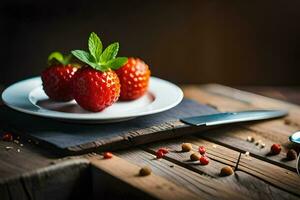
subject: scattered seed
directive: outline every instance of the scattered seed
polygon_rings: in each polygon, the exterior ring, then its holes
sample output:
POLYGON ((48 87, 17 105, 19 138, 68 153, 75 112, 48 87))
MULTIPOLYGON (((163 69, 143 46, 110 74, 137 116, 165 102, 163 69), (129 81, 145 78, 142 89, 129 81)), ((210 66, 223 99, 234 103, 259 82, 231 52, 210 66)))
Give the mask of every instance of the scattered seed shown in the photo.
POLYGON ((209 160, 208 157, 204 156, 201 156, 199 160, 201 165, 205 165, 209 164, 209 160))
POLYGON ((13 141, 13 135, 11 133, 7 132, 5 132, 2 137, 3 142, 4 141, 8 141, 7 142, 13 141))
POLYGON ((170 165, 171 168, 174 168, 174 165, 170 165))
POLYGON ((10 146, 6 146, 5 149, 8 150, 10 150, 14 148, 10 146))
POLYGON ((24 146, 21 142, 20 145, 22 148, 24 146))
POLYGON ((271 153, 275 155, 279 154, 281 151, 281 145, 279 144, 274 144, 271 146, 270 153, 271 153))
POLYGON ((261 148, 265 148, 265 143, 262 143, 261 146, 261 148))
POLYGON ((203 146, 199 146, 198 150, 201 155, 204 155, 206 151, 206 148, 203 146))
POLYGON ((201 155, 198 153, 193 153, 190 155, 190 159, 193 161, 198 161, 200 159, 201 155))
POLYGON ((183 143, 182 146, 182 150, 183 152, 187 152, 192 150, 192 145, 189 143, 183 143))
POLYGON ((289 119, 285 119, 284 122, 286 125, 289 125, 293 122, 289 119))
POLYGON ((109 159, 113 157, 113 154, 110 152, 104 152, 103 155, 104 159, 109 159))
POLYGON ((245 156, 249 156, 250 154, 250 152, 245 152, 245 156))
POLYGON ((12 141, 17 144, 19 144, 19 141, 17 140, 12 141))
POLYGON ((148 166, 145 166, 140 169, 139 174, 141 176, 147 176, 151 174, 152 173, 152 169, 148 166))
POLYGON ((288 160, 295 160, 297 157, 297 152, 293 149, 289 149, 286 155, 288 160))
POLYGON ((213 148, 217 148, 217 145, 213 144, 212 146, 213 148))
POLYGON ((20 152, 20 149, 17 149, 17 152, 20 152))
POLYGON ((254 142, 255 141, 254 137, 250 136, 248 136, 247 139, 248 142, 254 142))
POLYGON ((219 175, 222 176, 228 176, 233 174, 234 172, 232 168, 233 167, 227 166, 226 166, 222 168, 219 175))

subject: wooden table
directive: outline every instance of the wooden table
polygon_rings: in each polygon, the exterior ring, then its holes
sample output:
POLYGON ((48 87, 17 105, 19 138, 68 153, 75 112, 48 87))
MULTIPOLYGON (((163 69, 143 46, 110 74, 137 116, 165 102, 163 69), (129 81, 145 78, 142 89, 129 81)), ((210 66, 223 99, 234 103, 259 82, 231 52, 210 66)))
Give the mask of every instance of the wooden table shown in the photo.
MULTIPOLYGON (((215 107, 221 111, 234 111, 253 108, 280 108, 289 110, 289 116, 284 118, 256 123, 228 126, 189 136, 154 143, 116 152, 112 159, 103 159, 101 155, 96 153, 73 157, 59 157, 44 149, 34 142, 18 138, 16 142, 8 142, 0 141, 0 199, 53 199, 94 198, 131 199, 135 198, 146 199, 251 199, 300 199, 300 177, 296 172, 296 160, 289 161, 285 159, 287 149, 298 148, 288 142, 288 137, 292 132, 300 129, 300 106, 219 85, 187 85, 183 87, 186 97, 191 98, 199 102, 215 107), (191 142, 195 152, 200 144, 207 148, 207 154, 210 159, 209 165, 203 166, 198 163, 191 162, 189 158, 190 152, 180 152, 182 142, 191 142), (235 174, 224 178, 219 176, 220 169, 225 166, 230 166, 236 169, 235 174), (270 147, 274 143, 279 143, 284 147, 279 155, 273 156, 268 154, 270 147), (161 147, 167 147, 171 151, 162 159, 155 159, 155 151, 161 147), (143 177, 138 176, 139 168, 146 165, 150 166, 154 172, 150 175, 143 177), (260 141, 260 145, 247 141, 248 136, 254 137, 256 141, 260 141), (14 147, 7 150, 7 146, 14 147), (263 142, 264 148, 260 147, 263 142)), ((262 88, 255 88, 260 93, 289 100, 283 91, 275 88, 265 88, 266 93, 262 88)), ((300 97, 300 91, 296 93, 292 91, 294 103, 299 103, 294 96, 300 97)), ((254 88, 242 88, 250 91, 254 88)))

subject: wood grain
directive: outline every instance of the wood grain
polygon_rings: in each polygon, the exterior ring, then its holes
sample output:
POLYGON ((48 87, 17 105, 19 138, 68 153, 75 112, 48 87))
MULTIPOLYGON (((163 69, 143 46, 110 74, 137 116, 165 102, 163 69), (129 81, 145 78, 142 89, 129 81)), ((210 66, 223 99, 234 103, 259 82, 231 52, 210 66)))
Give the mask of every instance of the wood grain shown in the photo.
POLYGON ((23 199, 44 199, 48 200, 53 199, 62 199, 85 198, 90 199, 92 192, 91 188, 92 188, 91 178, 89 172, 89 164, 88 160, 84 159, 73 159, 71 160, 64 161, 54 165, 50 166, 33 171, 25 173, 18 177, 10 178, 5 180, 1 179, 0 184, 1 191, 0 196, 0 200, 23 199))
MULTIPOLYGON (((207 175, 213 178, 220 179, 219 173, 222 167, 227 165, 235 167, 239 156, 240 152, 230 149, 221 145, 216 144, 199 138, 190 137, 188 138, 178 139, 170 141, 152 144, 145 147, 144 149, 149 152, 154 154, 161 147, 165 147, 170 149, 170 153, 165 155, 165 159, 169 160, 179 165, 198 173, 207 175), (209 165, 203 166, 199 164, 199 162, 194 162, 190 161, 190 157, 191 152, 181 152, 181 144, 185 142, 190 142, 193 146, 193 152, 197 151, 198 146, 205 146, 207 149, 207 155, 210 159, 209 165)), ((264 181, 277 187, 294 194, 300 196, 300 191, 295 188, 300 188, 300 177, 294 172, 256 158, 242 154, 242 158, 239 164, 242 167, 238 167, 238 170, 259 178, 264 181), (276 176, 273 175, 275 172, 276 176)))
MULTIPOLYGON (((77 156, 71 157, 60 157, 42 148, 40 143, 22 141, 23 146, 15 143, 0 141, 0 199, 49 199, 61 193, 52 191, 65 190, 60 199, 66 199, 71 195, 77 194, 80 198, 78 186, 82 187, 84 194, 88 194, 85 198, 104 199, 114 198, 141 199, 172 199, 175 195, 179 198, 227 199, 300 199, 300 178, 295 172, 295 161, 285 161, 285 152, 290 148, 295 148, 286 139, 295 130, 300 129, 300 111, 299 106, 222 86, 218 85, 207 85, 205 86, 189 86, 184 89, 186 96, 214 107, 221 111, 231 111, 261 108, 277 108, 289 110, 289 117, 256 123, 250 123, 199 132, 191 137, 185 135, 189 133, 181 122, 175 121, 159 129, 167 128, 166 136, 159 139, 177 136, 183 136, 174 140, 165 140, 133 149, 118 151, 119 160, 98 160, 102 156, 92 155, 83 155, 97 164, 90 168, 88 160, 84 159, 83 168, 78 167, 76 162, 82 158, 77 156), (191 142, 195 152, 198 145, 205 145, 210 161, 209 166, 201 166, 196 162, 189 162, 189 153, 180 153, 180 146, 182 142, 191 142), (242 155, 235 175, 224 177, 219 177, 219 172, 222 167, 227 165, 235 167, 240 153, 250 152, 249 156, 242 155), (148 164, 153 170, 153 178, 140 179, 136 176, 140 167, 148 164), (270 145, 274 143, 279 143, 283 145, 283 151, 278 156, 268 156, 270 145), (160 147, 169 147, 172 151, 160 160, 155 159, 155 151, 160 147), (261 140, 267 147, 260 148, 246 140, 248 136, 253 136, 256 141, 261 140), (11 146, 14 148, 6 151, 6 146, 11 146), (171 130, 172 126, 181 127, 171 130), (66 162, 70 165, 60 165, 66 162), (83 181, 80 185, 77 181, 83 181), (73 190, 73 185, 77 189, 73 190)), ((146 140, 152 140, 146 129, 142 133, 130 132, 127 138, 128 144, 133 145, 141 144, 146 140), (144 135, 146 137, 135 137, 135 134, 144 135)))
POLYGON ((132 164, 116 156, 112 157, 114 158, 108 159, 104 159, 100 157, 93 157, 89 159, 93 167, 97 168, 99 170, 109 174, 113 177, 116 177, 123 182, 127 183, 133 187, 145 192, 145 193, 158 199, 200 199, 202 198, 197 196, 192 192, 187 190, 161 177, 156 175, 153 173, 148 176, 141 177, 139 174, 140 167, 132 164))
POLYGON ((224 112, 227 111, 235 111, 251 109, 268 109, 266 108, 275 109, 287 109, 289 113, 288 117, 284 118, 260 122, 250 123, 217 129, 212 130, 198 135, 202 137, 242 152, 248 151, 258 158, 265 160, 286 168, 295 172, 295 161, 288 161, 284 159, 289 148, 294 147, 288 140, 288 136, 292 134, 295 131, 300 129, 298 123, 300 120, 300 107, 292 104, 249 93, 218 85, 207 85, 202 87, 194 87, 192 86, 185 88, 185 95, 190 98, 202 103, 209 104, 224 112), (284 148, 279 156, 268 156, 270 146, 275 143, 280 143, 284 148), (253 136, 255 140, 265 144, 265 148, 261 148, 246 141, 248 136, 253 136), (290 121, 290 123, 286 123, 286 119, 290 121))
MULTIPOLYGON (((169 158, 155 159, 155 155, 142 151, 138 148, 129 150, 118 152, 118 156, 137 165, 146 165, 151 166, 152 170, 158 175, 163 177, 177 184, 187 188, 203 198, 204 199, 243 199, 267 199, 271 196, 275 199, 299 199, 295 196, 275 187, 271 186, 267 183, 242 171, 236 171, 234 175, 226 177, 217 177, 213 178, 204 174, 191 171, 186 168, 169 161, 169 158)), ((225 149, 219 152, 215 151, 220 156, 220 152, 227 155, 230 149, 225 149)), ((210 158, 213 154, 212 151, 208 148, 210 158)), ((201 141, 202 146, 204 143, 207 147, 209 145, 201 141)), ((209 166, 214 165, 214 163, 210 163, 209 166)), ((227 158, 222 159, 226 160, 227 158)))

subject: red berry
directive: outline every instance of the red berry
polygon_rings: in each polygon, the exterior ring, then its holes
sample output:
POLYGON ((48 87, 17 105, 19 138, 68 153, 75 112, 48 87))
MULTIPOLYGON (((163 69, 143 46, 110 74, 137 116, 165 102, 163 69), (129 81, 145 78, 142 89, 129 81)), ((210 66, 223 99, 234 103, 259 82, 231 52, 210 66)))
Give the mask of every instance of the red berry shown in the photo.
POLYGON ((56 101, 69 101, 73 99, 72 88, 72 79, 74 75, 77 70, 77 68, 72 66, 73 65, 64 65, 60 64, 58 65, 54 65, 47 68, 42 72, 41 76, 43 87, 44 90, 48 97, 56 101))
POLYGON ((273 144, 271 147, 271 153, 274 154, 279 154, 281 151, 281 145, 279 144, 273 144))
POLYGON ((104 152, 103 156, 105 159, 109 159, 113 157, 113 154, 110 152, 104 152))
POLYGON ((113 104, 113 103, 117 101, 120 93, 120 84, 119 79, 116 73, 110 69, 104 72, 94 69, 90 67, 85 67, 78 70, 75 75, 73 79, 73 92, 74 98, 79 105, 83 108, 90 111, 98 112, 113 104))
POLYGON ((157 150, 163 152, 163 154, 165 154, 169 153, 169 150, 166 148, 160 148, 157 150))
POLYGON ((199 160, 202 166, 203 165, 207 165, 209 162, 209 161, 208 157, 204 156, 201 156, 199 160))
POLYGON ((5 133, 4 133, 2 137, 3 141, 13 141, 13 135, 11 133, 7 132, 5 133))
POLYGON ((138 98, 142 96, 147 91, 149 83, 150 75, 151 73, 147 64, 146 64, 141 60, 137 58, 128 58, 128 62, 116 71, 119 77, 121 85, 121 89, 120 98, 122 100, 133 100, 138 98))
POLYGON ((199 149, 198 150, 201 155, 204 155, 206 151, 206 148, 203 146, 199 146, 199 149))
POLYGON ((156 158, 159 159, 163 157, 164 155, 165 154, 161 151, 157 151, 156 154, 156 158))

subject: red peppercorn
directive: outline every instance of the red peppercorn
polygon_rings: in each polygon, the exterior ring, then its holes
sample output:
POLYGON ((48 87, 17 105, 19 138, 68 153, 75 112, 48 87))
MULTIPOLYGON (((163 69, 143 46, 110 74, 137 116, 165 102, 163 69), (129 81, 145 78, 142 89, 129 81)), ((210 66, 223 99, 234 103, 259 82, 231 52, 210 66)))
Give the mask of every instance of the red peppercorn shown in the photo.
POLYGON ((165 154, 161 151, 157 151, 156 154, 156 158, 159 159, 163 157, 164 155, 165 154))
POLYGON ((281 145, 279 144, 273 144, 271 147, 271 153, 274 154, 279 154, 281 150, 281 145))
POLYGON ((199 146, 199 149, 198 150, 201 155, 204 155, 206 151, 206 148, 203 146, 199 146))
POLYGON ((201 156, 199 160, 201 165, 206 165, 210 162, 209 161, 208 157, 204 156, 201 156))
POLYGON ((169 153, 169 150, 166 148, 160 148, 157 150, 163 152, 163 154, 165 154, 169 153))
POLYGON ((13 135, 11 133, 7 132, 5 132, 2 137, 3 141, 13 141, 13 135))
POLYGON ((104 151, 103 156, 105 159, 109 159, 113 157, 113 154, 110 152, 105 152, 104 151))

